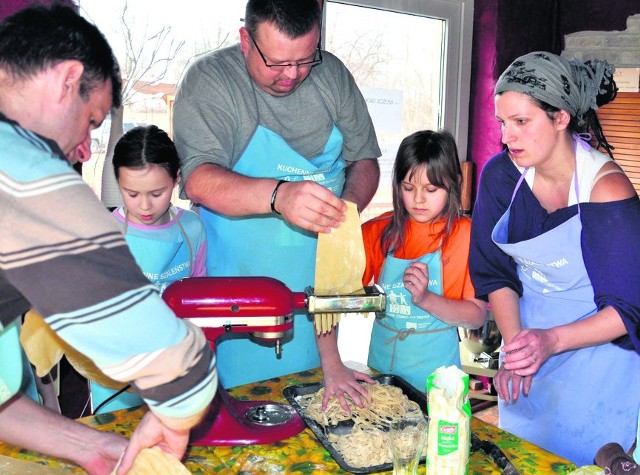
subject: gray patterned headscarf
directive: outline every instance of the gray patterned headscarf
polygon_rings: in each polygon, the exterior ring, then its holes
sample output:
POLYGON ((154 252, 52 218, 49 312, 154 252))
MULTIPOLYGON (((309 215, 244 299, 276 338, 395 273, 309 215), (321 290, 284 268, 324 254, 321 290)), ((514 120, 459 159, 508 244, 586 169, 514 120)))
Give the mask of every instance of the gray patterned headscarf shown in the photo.
POLYGON ((602 83, 608 84, 613 75, 614 66, 602 60, 590 60, 588 64, 576 59, 570 61, 551 53, 538 51, 527 54, 516 59, 500 76, 495 87, 494 95, 509 91, 513 91, 523 93, 559 109, 565 110, 578 119, 579 126, 584 124, 583 116, 590 109, 598 109, 596 101, 599 92, 606 92, 599 89, 602 83))

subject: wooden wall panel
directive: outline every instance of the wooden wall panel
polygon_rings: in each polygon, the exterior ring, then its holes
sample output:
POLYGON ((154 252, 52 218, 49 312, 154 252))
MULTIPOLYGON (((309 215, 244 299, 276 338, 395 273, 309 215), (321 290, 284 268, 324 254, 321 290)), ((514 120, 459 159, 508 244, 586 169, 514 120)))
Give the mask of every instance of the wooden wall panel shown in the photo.
POLYGON ((636 190, 640 195, 640 93, 620 92, 612 103, 602 106, 598 111, 598 116, 607 140, 615 148, 613 152, 616 160, 628 175, 636 190))

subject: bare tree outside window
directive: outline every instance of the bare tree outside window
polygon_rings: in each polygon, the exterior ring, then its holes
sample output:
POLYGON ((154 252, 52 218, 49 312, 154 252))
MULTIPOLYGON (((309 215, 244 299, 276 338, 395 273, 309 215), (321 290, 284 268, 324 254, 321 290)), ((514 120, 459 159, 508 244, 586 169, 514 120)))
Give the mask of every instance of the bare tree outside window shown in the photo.
MULTIPOLYGON (((192 8, 185 21, 176 21, 178 11, 174 2, 159 0, 155 2, 122 0, 109 2, 101 0, 77 0, 81 14, 97 25, 107 38, 112 46, 119 62, 123 78, 123 106, 109 115, 104 125, 92 134, 92 159, 83 166, 83 175, 107 207, 121 206, 122 201, 112 169, 113 148, 123 133, 135 126, 153 123, 171 134, 170 105, 181 77, 192 62, 199 56, 237 42, 237 27, 233 31, 225 24, 213 22, 209 25, 207 19, 197 22, 192 20, 202 20, 202 8, 192 8), (188 35, 184 31, 190 28, 188 35)), ((228 15, 213 15, 212 18, 228 18, 228 15)), ((180 201, 176 190, 174 202, 180 201)), ((185 3, 199 3, 193 0, 186 0, 185 3)), ((184 14, 183 5, 179 10, 184 14)))

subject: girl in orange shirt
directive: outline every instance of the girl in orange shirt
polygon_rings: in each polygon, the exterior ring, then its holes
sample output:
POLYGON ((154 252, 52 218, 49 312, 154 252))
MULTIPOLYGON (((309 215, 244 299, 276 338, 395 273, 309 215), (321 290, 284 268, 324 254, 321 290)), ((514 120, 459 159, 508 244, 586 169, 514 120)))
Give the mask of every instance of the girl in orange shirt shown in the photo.
POLYGON ((448 132, 427 130, 417 132, 405 138, 400 145, 394 166, 393 179, 393 210, 366 222, 362 228, 367 260, 363 284, 368 285, 374 282, 382 286, 388 296, 385 314, 374 321, 367 365, 385 373, 392 373, 404 378, 420 391, 425 391, 426 379, 432 371, 443 365, 460 365, 457 327, 477 328, 485 322, 486 304, 475 297, 469 274, 468 261, 471 221, 461 215, 461 172, 455 140, 448 132))

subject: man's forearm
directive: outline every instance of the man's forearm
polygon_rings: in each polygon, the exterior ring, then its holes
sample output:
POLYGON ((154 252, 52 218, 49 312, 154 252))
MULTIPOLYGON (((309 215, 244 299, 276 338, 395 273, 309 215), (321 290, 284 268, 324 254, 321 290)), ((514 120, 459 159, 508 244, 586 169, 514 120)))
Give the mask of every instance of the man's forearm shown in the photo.
POLYGON ((67 421, 61 421, 62 417, 38 405, 28 397, 21 393, 0 406, 0 440, 10 444, 38 451, 45 449, 47 442, 56 439, 56 423, 63 423, 67 421), (35 429, 26 431, 25 427, 32 427, 35 429))
POLYGON ((75 461, 80 452, 90 449, 94 436, 94 429, 67 418, 35 403, 32 399, 21 393, 16 396, 0 407, 0 441, 45 454, 75 461))
POLYGON ((185 185, 185 190, 188 197, 192 202, 199 204, 228 216, 242 216, 254 214, 271 214, 270 201, 277 180, 269 178, 254 178, 239 174, 214 164, 204 164, 194 169, 185 185))
POLYGON ((377 190, 380 176, 380 169, 377 159, 365 159, 353 162, 346 168, 346 180, 342 198, 349 201, 356 203, 359 211, 362 211, 370 202, 377 190))

